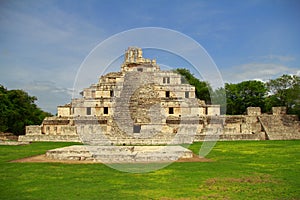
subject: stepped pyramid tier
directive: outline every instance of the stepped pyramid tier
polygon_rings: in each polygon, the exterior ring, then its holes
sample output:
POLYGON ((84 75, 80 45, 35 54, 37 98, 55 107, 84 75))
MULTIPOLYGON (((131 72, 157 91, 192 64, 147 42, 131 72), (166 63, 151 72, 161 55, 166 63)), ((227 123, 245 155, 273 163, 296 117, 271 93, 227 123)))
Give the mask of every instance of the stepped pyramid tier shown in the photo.
POLYGON ((63 106, 58 106, 57 116, 45 118, 41 125, 26 127, 26 135, 18 137, 20 141, 76 141, 94 145, 102 144, 107 145, 179 144, 205 140, 207 136, 212 135, 214 139, 229 140, 253 140, 276 139, 300 139, 299 121, 296 116, 286 115, 283 108, 274 108, 273 115, 261 114, 260 108, 253 107, 248 109, 247 115, 226 116, 220 115, 220 105, 208 105, 202 100, 195 98, 195 87, 185 83, 180 75, 173 71, 160 70, 155 59, 143 58, 142 48, 130 47, 125 51, 124 61, 119 72, 111 72, 100 77, 98 82, 85 89, 81 92, 82 98, 72 99, 70 103, 63 106), (294 128, 286 128, 290 125, 294 128), (289 117, 278 117, 279 115, 289 117))

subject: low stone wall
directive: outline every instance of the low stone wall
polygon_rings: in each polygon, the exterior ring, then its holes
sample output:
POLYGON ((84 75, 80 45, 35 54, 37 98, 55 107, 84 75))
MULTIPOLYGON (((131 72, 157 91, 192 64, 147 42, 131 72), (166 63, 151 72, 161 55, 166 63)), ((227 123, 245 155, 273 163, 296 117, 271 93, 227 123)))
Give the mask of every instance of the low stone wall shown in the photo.
POLYGON ((26 126, 26 135, 38 135, 42 134, 42 126, 38 125, 29 125, 31 126, 26 126))
POLYGON ((1 141, 0 139, 0 145, 9 145, 13 146, 20 145, 25 145, 29 144, 29 142, 25 142, 13 141, 1 141))
POLYGON ((218 135, 204 135, 206 134, 196 135, 194 141, 194 142, 198 142, 208 140, 211 138, 214 138, 214 140, 221 141, 228 141, 245 140, 266 140, 265 133, 261 132, 262 133, 248 134, 221 134, 217 136, 218 135))
POLYGON ((15 140, 15 141, 18 140, 18 136, 17 136, 12 133, 4 133, 0 132, 0 141, 15 140))
POLYGON ((272 114, 275 115, 285 115, 287 112, 287 108, 285 107, 272 107, 272 114))
POLYGON ((20 135, 18 141, 21 142, 31 142, 38 141, 55 142, 81 142, 80 138, 76 135, 22 135, 21 137, 20 135))

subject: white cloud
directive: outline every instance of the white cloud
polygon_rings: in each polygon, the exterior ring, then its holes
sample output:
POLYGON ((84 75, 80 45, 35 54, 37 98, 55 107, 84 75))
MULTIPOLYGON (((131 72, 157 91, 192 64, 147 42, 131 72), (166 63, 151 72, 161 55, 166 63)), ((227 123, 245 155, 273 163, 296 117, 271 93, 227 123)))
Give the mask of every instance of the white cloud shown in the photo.
POLYGON ((295 61, 296 59, 295 57, 287 55, 277 55, 269 54, 271 55, 262 56, 260 57, 264 60, 275 61, 284 62, 288 62, 295 61))
POLYGON ((222 75, 225 82, 237 83, 240 82, 247 80, 257 80, 266 81, 270 79, 276 78, 282 75, 283 74, 297 74, 299 71, 299 69, 289 67, 285 65, 280 64, 268 63, 248 63, 246 64, 240 65, 225 69, 226 70, 221 70, 222 75))
POLYGON ((49 81, 29 81, 31 82, 26 82, 21 88, 29 93, 29 95, 38 97, 37 104, 39 107, 46 111, 50 112, 54 114, 56 113, 56 107, 59 105, 63 105, 70 102, 71 100, 72 93, 72 89, 70 88, 64 88, 57 85, 53 82, 49 81))

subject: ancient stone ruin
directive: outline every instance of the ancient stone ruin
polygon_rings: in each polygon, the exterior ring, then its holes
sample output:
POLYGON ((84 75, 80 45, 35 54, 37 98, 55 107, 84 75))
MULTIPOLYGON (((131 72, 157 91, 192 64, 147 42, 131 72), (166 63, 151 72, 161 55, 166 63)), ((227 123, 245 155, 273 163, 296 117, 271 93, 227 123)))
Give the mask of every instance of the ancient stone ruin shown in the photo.
POLYGON ((174 144, 191 143, 195 141, 202 141, 210 135, 218 135, 218 140, 267 140, 300 139, 300 126, 297 116, 286 114, 285 108, 279 107, 273 108, 273 114, 262 114, 260 108, 256 107, 247 108, 247 115, 238 115, 232 116, 220 115, 220 105, 208 105, 203 101, 195 97, 195 88, 184 82, 181 76, 173 71, 165 71, 160 69, 155 60, 143 58, 141 48, 130 47, 126 52, 120 72, 114 72, 101 76, 98 82, 83 90, 82 98, 72 99, 71 103, 63 106, 58 106, 57 116, 45 118, 41 125, 31 126, 26 126, 26 135, 19 137, 19 141, 68 141, 81 142, 92 145, 151 145, 174 144))

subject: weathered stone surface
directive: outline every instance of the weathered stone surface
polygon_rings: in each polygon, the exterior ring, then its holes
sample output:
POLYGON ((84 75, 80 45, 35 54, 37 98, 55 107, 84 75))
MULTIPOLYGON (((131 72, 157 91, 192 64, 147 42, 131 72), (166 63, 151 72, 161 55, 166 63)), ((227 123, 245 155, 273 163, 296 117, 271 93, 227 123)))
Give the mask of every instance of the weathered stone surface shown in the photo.
POLYGON ((12 133, 6 133, 0 132, 0 141, 15 140, 15 141, 18 140, 18 136, 17 136, 12 133))
POLYGON ((272 111, 273 115, 285 115, 287 110, 286 107, 272 107, 272 111))
POLYGON ((261 114, 261 108, 259 107, 248 107, 247 110, 247 115, 252 116, 262 115, 261 114))
POLYGON ((60 148, 47 151, 46 156, 53 159, 66 160, 88 160, 99 161, 105 163, 126 163, 149 162, 166 162, 175 161, 181 158, 193 158, 193 152, 181 146, 98 146, 76 145, 68 147, 60 148))
POLYGON ((42 126, 38 125, 33 125, 29 126, 26 126, 26 136, 29 135, 41 135, 42 133, 42 126))
POLYGON ((267 139, 272 140, 285 140, 300 139, 300 123, 297 118, 297 116, 289 115, 277 115, 273 116, 271 115, 268 115, 264 116, 260 116, 259 119, 265 132, 267 136, 267 139))
POLYGON ((25 142, 17 141, 18 140, 18 136, 17 136, 12 133, 4 133, 0 132, 0 145, 24 145, 29 144, 29 142, 25 142))
MULTIPOLYGON (((227 141, 244 140, 265 140, 266 138, 265 133, 263 132, 259 133, 251 134, 240 134, 236 133, 228 134, 221 134, 216 137, 217 136, 212 137, 220 141, 227 141)), ((210 138, 209 135, 201 134, 203 135, 196 135, 194 141, 194 142, 199 141, 203 141, 208 140, 205 138, 210 138)))
POLYGON ((30 143, 28 142, 14 141, 4 141, 0 140, 0 145, 13 145, 11 146, 20 145, 26 145, 30 143))
POLYGON ((80 138, 76 135, 72 136, 73 135, 20 135, 18 141, 23 142, 33 142, 37 141, 58 142, 81 142, 80 138))

